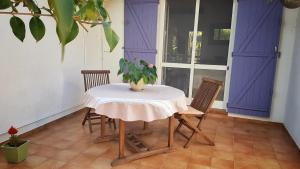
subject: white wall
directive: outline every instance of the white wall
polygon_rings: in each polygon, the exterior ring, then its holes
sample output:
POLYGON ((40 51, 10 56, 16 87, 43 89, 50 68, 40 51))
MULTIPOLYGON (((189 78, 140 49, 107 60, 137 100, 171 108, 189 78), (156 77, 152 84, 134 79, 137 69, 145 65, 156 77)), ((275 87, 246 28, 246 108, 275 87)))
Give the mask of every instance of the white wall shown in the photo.
MULTIPOLYGON (((5 133, 10 126, 13 125, 21 129, 21 133, 25 132, 73 112, 81 108, 81 99, 83 92, 83 80, 79 70, 86 69, 112 69, 116 67, 119 58, 123 56, 122 52, 123 40, 123 28, 118 26, 115 22, 121 22, 123 25, 123 14, 121 9, 123 9, 123 0, 109 1, 108 10, 111 14, 114 29, 121 38, 121 42, 113 53, 105 53, 104 58, 102 50, 107 48, 101 27, 90 28, 87 34, 82 28, 76 40, 67 45, 65 56, 65 61, 61 64, 61 51, 55 30, 55 22, 50 18, 42 18, 47 28, 45 37, 40 42, 36 43, 32 37, 29 30, 28 25, 30 18, 27 16, 23 17, 27 29, 26 36, 23 44, 15 38, 9 25, 9 16, 0 15, 0 32, 1 42, 0 49, 1 53, 0 70, 0 81, 1 85, 0 90, 0 143, 9 137, 5 133), (117 6, 118 10, 113 9, 117 6), (105 59, 105 64, 102 63, 105 59)), ((116 70, 112 70, 112 81, 117 81, 116 70)), ((42 2, 39 1, 42 7, 42 2)))
POLYGON ((300 106, 299 102, 300 98, 300 73, 299 75, 300 69, 299 65, 300 61, 300 12, 298 12, 298 17, 297 21, 296 34, 295 36, 296 40, 294 46, 293 56, 289 82, 287 98, 286 104, 284 123, 290 134, 291 135, 298 146, 300 149, 300 106))
MULTIPOLYGON (((61 64, 60 57, 60 47, 59 42, 55 34, 55 25, 53 19, 49 18, 44 19, 47 28, 45 37, 38 43, 36 43, 27 28, 26 37, 23 43, 14 37, 9 25, 9 17, 4 16, 0 16, 1 25, 0 30, 1 43, 0 48, 1 53, 0 72, 0 78, 1 86, 0 91, 1 95, 0 100, 0 134, 5 133, 8 128, 13 125, 19 128, 62 112, 72 110, 79 105, 80 97, 82 93, 82 83, 80 74, 80 70, 84 64, 83 35, 81 32, 77 39, 66 47, 65 62, 61 64)), ((29 17, 22 17, 28 29, 29 17)), ((4 136, 0 138, 2 142, 4 136)))
MULTIPOLYGON (((110 15, 112 19, 112 26, 113 28, 117 33, 120 38, 120 40, 114 51, 110 53, 108 47, 106 43, 103 43, 104 48, 103 55, 103 69, 107 69, 111 70, 110 79, 111 77, 111 82, 121 82, 122 80, 121 76, 117 76, 117 74, 119 66, 119 60, 124 57, 124 49, 123 51, 124 43, 124 0, 113 0, 109 1, 105 1, 105 3, 104 4, 108 11, 110 11, 110 15)), ((103 37, 102 39, 104 41, 105 41, 103 37)))
POLYGON ((282 122, 284 121, 285 113, 286 102, 288 98, 287 94, 288 92, 289 80, 292 62, 295 39, 297 17, 300 10, 298 9, 291 10, 291 9, 284 8, 283 14, 282 25, 279 50, 281 52, 281 56, 278 60, 276 73, 275 80, 273 96, 271 114, 271 118, 270 116, 271 121, 282 122))

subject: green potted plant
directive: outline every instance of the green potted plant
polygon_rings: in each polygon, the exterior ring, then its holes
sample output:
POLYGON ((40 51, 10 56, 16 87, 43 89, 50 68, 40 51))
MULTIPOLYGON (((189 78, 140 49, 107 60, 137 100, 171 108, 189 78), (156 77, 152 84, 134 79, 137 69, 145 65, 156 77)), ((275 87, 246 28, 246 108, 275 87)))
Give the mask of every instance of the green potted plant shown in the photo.
POLYGON ((7 162, 12 163, 19 163, 25 160, 27 156, 28 152, 28 146, 29 141, 24 141, 20 139, 18 135, 16 135, 18 132, 18 130, 12 126, 11 127, 8 131, 8 135, 9 133, 11 135, 9 140, 8 143, 5 144, 1 146, 1 148, 3 151, 4 155, 6 158, 7 162))
POLYGON ((156 71, 157 71, 156 67, 152 64, 148 64, 146 61, 142 60, 133 62, 123 58, 121 58, 119 62, 119 66, 120 68, 118 72, 118 76, 119 75, 123 74, 123 81, 129 82, 132 90, 135 91, 140 91, 144 89, 144 85, 147 84, 153 84, 155 83, 157 79, 157 75, 156 71))

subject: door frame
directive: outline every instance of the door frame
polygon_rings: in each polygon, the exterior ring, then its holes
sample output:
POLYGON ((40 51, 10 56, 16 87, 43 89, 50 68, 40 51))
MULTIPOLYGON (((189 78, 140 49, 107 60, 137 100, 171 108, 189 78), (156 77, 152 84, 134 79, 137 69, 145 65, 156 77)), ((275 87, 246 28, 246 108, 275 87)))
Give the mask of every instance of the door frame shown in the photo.
MULTIPOLYGON (((195 50, 192 51, 192 56, 190 64, 178 63, 163 63, 164 48, 164 44, 165 36, 167 32, 165 32, 166 20, 166 0, 160 0, 158 8, 157 39, 157 54, 156 61, 158 77, 158 83, 161 84, 162 82, 162 67, 190 68, 190 74, 189 95, 190 97, 186 99, 189 105, 191 101, 194 74, 194 70, 201 68, 201 69, 208 68, 208 69, 215 68, 212 70, 225 70, 226 72, 224 94, 224 101, 215 101, 213 105, 214 108, 227 109, 226 105, 227 105, 229 94, 230 79, 231 73, 232 57, 232 53, 234 45, 235 37, 235 30, 237 18, 238 0, 233 0, 232 16, 231 25, 231 32, 228 51, 227 66, 223 65, 218 66, 214 65, 194 64, 195 58, 195 50)), ((199 10, 196 10, 195 14, 194 25, 194 35, 192 44, 194 49, 196 45, 196 35, 198 27, 199 10)), ((196 0, 196 9, 199 9, 201 0, 196 0)))

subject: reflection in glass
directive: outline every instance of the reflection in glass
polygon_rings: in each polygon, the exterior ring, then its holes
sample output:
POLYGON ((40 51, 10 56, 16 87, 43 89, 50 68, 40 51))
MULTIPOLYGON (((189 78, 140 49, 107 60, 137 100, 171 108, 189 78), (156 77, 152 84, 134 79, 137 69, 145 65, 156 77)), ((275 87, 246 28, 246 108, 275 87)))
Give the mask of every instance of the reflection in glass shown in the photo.
POLYGON ((164 62, 175 63, 191 63, 191 41, 190 41, 194 27, 195 8, 196 0, 185 0, 184 2, 181 0, 167 0, 167 7, 166 30, 165 45, 164 58, 164 62))
MULTIPOLYGON (((197 33, 196 43, 195 52, 195 56, 200 56, 201 54, 202 38, 202 36, 203 32, 199 31, 197 33)), ((190 32, 189 41, 189 49, 191 53, 192 51, 192 44, 193 36, 193 32, 190 32), (190 45, 191 43, 191 47, 190 45)), ((200 58, 195 57, 197 58, 195 58, 195 63, 198 63, 200 58)))
POLYGON ((201 52, 197 53, 196 51, 195 60, 196 64, 221 65, 227 65, 228 49, 229 45, 230 31, 232 12, 233 0, 201 0, 200 3, 199 15, 198 24, 198 31, 202 32, 202 39, 197 38, 197 43, 201 43, 201 52))
MULTIPOLYGON (((193 88, 193 98, 201 82, 203 77, 207 77, 212 79, 219 80, 225 82, 226 71, 220 70, 210 70, 202 69, 201 70, 196 69, 194 73, 193 88)), ((224 89, 222 88, 218 96, 217 95, 217 100, 223 101, 224 97, 224 89)))
POLYGON ((230 35, 231 29, 214 29, 214 33, 213 38, 214 36, 213 40, 228 41, 229 41, 230 37, 230 35))
POLYGON ((163 68, 163 75, 162 84, 163 84, 177 88, 183 91, 188 98, 189 89, 189 85, 190 71, 189 69, 181 68, 163 68))

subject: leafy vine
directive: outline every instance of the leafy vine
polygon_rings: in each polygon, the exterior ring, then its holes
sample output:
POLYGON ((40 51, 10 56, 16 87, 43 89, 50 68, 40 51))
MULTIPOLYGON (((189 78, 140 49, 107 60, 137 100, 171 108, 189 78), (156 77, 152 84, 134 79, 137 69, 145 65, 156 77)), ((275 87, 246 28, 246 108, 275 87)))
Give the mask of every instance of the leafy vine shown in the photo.
POLYGON ((0 15, 12 15, 10 19, 10 25, 13 33, 19 40, 23 42, 25 38, 26 33, 26 29, 24 21, 18 16, 22 15, 31 17, 29 24, 29 28, 32 35, 37 42, 41 40, 44 36, 46 31, 45 25, 41 19, 41 17, 51 17, 55 20, 56 24, 56 30, 58 38, 62 46, 62 61, 64 57, 64 47, 76 38, 79 32, 79 24, 85 31, 89 31, 86 26, 94 27, 98 25, 102 25, 104 29, 105 37, 111 51, 115 48, 119 41, 119 37, 111 27, 111 19, 107 11, 104 6, 103 1, 105 0, 48 0, 48 6, 44 6, 40 7, 36 1, 32 0, 0 0, 0 15), (23 8, 27 8, 27 12, 18 12, 23 8))

